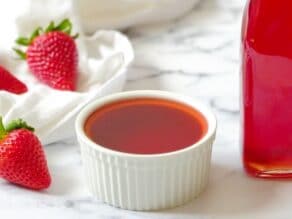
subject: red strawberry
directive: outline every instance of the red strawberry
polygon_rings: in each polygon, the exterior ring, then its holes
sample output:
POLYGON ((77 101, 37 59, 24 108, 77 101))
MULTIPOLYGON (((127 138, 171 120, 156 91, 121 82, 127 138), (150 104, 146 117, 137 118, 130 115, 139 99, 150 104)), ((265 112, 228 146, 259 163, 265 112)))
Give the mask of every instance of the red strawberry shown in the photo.
POLYGON ((17 94, 21 94, 27 92, 27 88, 26 85, 19 80, 14 76, 7 70, 4 67, 0 66, 0 90, 5 90, 9 92, 17 94))
POLYGON ((36 29, 30 38, 18 38, 16 42, 21 45, 29 47, 25 53, 18 49, 14 49, 20 57, 27 60, 30 71, 42 82, 53 88, 61 90, 69 90, 74 91, 76 87, 78 68, 78 54, 76 45, 74 40, 77 36, 70 36, 72 25, 68 19, 64 19, 59 25, 55 26, 53 22, 51 22, 44 32, 40 27, 36 29))
POLYGON ((34 129, 26 124, 23 120, 20 119, 12 121, 5 129, 0 116, 0 176, 10 182, 21 186, 36 190, 44 189, 49 187, 51 183, 51 179, 47 165, 45 155, 40 142, 33 132, 34 129))

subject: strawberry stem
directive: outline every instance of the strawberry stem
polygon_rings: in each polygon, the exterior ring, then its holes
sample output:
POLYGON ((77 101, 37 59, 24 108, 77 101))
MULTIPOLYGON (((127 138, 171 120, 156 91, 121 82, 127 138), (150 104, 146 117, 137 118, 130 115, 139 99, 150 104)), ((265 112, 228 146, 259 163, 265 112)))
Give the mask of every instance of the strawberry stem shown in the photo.
POLYGON ((0 117, 0 140, 4 138, 7 134, 7 130, 6 132, 5 128, 3 124, 3 120, 1 116, 0 117))

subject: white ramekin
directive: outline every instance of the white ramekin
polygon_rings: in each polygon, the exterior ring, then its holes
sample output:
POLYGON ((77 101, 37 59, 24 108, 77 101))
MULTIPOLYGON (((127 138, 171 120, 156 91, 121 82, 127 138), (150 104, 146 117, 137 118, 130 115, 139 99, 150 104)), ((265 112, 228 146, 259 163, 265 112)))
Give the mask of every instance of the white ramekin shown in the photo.
POLYGON ((76 120, 76 132, 81 148, 82 159, 87 183, 91 193, 100 200, 111 205, 125 209, 134 210, 155 210, 174 207, 187 202, 195 197, 203 191, 207 184, 208 180, 210 162, 211 158, 212 144, 215 138, 216 126, 216 119, 212 112, 205 106, 194 99, 177 94, 161 91, 132 91, 128 92, 119 93, 99 99, 88 105, 81 111, 76 120), (184 149, 167 153, 148 155, 132 154, 115 151, 98 145, 88 138, 84 131, 84 124, 89 115, 98 108, 106 104, 121 100, 144 97, 157 98, 170 100, 189 105, 202 113, 206 120, 208 125, 207 132, 202 139, 195 144, 184 149))

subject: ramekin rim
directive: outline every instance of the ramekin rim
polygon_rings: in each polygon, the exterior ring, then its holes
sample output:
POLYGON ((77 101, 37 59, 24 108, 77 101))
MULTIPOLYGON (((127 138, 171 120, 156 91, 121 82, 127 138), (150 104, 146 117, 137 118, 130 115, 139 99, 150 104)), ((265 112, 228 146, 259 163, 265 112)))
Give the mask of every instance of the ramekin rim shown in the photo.
POLYGON ((184 153, 187 153, 195 148, 202 146, 211 139, 214 140, 216 132, 217 125, 217 121, 215 116, 211 109, 204 104, 200 101, 191 97, 184 95, 172 92, 157 90, 138 90, 134 91, 129 91, 121 92, 109 95, 105 97, 100 98, 90 103, 83 107, 77 116, 75 123, 75 131, 80 145, 81 141, 94 150, 120 157, 148 159, 155 158, 169 157, 173 156, 177 156, 184 153), (89 116, 99 107, 119 100, 133 99, 135 98, 151 98, 164 99, 173 101, 185 104, 199 111, 203 115, 207 122, 208 126, 207 131, 204 135, 199 141, 194 144, 189 146, 182 149, 169 152, 153 154, 140 154, 130 153, 119 151, 113 150, 98 144, 91 140, 86 134, 84 130, 84 124, 89 116))

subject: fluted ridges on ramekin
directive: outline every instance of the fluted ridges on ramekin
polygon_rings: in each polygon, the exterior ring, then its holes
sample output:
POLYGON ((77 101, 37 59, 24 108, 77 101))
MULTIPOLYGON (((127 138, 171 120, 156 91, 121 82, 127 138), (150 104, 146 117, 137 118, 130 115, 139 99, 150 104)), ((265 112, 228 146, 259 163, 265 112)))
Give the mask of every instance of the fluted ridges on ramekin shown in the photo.
POLYGON ((83 159, 85 174, 90 191, 99 199, 111 205, 125 209, 134 210, 151 210, 174 207, 182 204, 197 196, 207 185, 213 139, 211 139, 203 145, 193 148, 186 153, 181 153, 176 156, 170 157, 156 157, 153 159, 142 159, 138 161, 128 158, 115 156, 94 149, 81 142, 81 148, 83 159))

